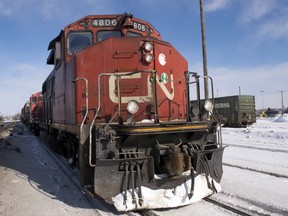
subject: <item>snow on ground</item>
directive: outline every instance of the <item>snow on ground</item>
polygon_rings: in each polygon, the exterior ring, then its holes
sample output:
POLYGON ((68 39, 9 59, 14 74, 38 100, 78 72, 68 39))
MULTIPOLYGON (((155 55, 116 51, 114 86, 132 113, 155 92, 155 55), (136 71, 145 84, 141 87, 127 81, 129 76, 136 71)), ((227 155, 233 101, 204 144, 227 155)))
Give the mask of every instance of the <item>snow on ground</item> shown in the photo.
POLYGON ((72 177, 65 174, 65 168, 55 161, 47 152, 37 137, 33 136, 20 121, 13 129, 7 130, 0 130, 0 215, 6 216, 23 215, 31 216, 46 215, 60 216, 65 215, 102 215, 101 209, 96 209, 84 194, 84 190, 80 190, 80 186, 72 183, 72 177))
MULTIPOLYGON (((288 176, 288 115, 276 118, 264 119, 257 119, 256 123, 246 128, 223 128, 223 144, 228 146, 225 151, 223 160, 224 164, 234 165, 250 169, 248 170, 231 167, 224 165, 224 171, 223 178, 221 183, 223 192, 222 194, 231 195, 232 200, 237 197, 250 203, 254 203, 254 207, 248 206, 245 207, 260 213, 264 213, 270 215, 288 215, 288 196, 287 192, 288 184, 288 179, 284 176, 288 176), (261 171, 281 175, 286 178, 281 178, 266 174, 260 173, 261 171), (255 170, 260 172, 251 171, 250 170, 255 170)), ((214 197, 222 197, 215 194, 214 197)))
POLYGON ((286 116, 266 119, 262 118, 258 119, 256 123, 246 128, 222 128, 223 140, 224 144, 228 144, 232 146, 235 145, 239 145, 246 146, 258 148, 264 148, 287 151, 288 153, 288 115, 284 115, 286 116))
MULTIPOLYGON (((246 128, 223 128, 223 144, 229 146, 225 149, 223 163, 251 169, 249 170, 224 165, 224 172, 221 184, 222 188, 222 192, 212 195, 212 198, 250 210, 252 215, 264 214, 267 215, 288 215, 288 196, 287 192, 288 184, 288 178, 281 178, 251 170, 262 171, 285 175, 288 176, 288 116, 278 117, 280 118, 266 119, 257 119, 256 123, 246 128)), ((61 174, 57 168, 58 165, 53 162, 50 157, 45 156, 45 152, 33 136, 29 136, 21 135, 21 130, 19 134, 8 138, 5 142, 0 140, 2 143, 0 150, 0 214, 9 215, 87 215, 109 214, 108 210, 100 211, 96 211, 85 199, 77 188, 67 180, 67 176, 61 174), (24 155, 28 155, 35 162, 30 162, 29 166, 20 160, 24 155), (4 157, 9 157, 9 160, 4 161, 4 157)), ((161 215, 190 215, 194 213, 198 215, 236 215, 204 201, 200 201, 184 207, 155 211, 161 215)))
MULTIPOLYGON (((275 118, 257 119, 256 123, 246 128, 222 128, 223 138, 223 144, 228 146, 225 150, 223 160, 224 164, 229 164, 239 166, 245 168, 284 175, 288 175, 288 116, 275 118)), ((257 172, 224 165, 223 170, 224 170, 223 177, 221 182, 222 192, 212 195, 213 199, 245 209, 249 209, 251 215, 257 215, 261 214, 268 215, 288 215, 288 193, 287 195, 288 182, 288 178, 280 178, 270 175, 257 172)), ((199 202, 176 210, 174 209, 167 212, 161 212, 161 214, 168 215, 177 215, 180 211, 182 215, 188 215, 192 212, 197 212, 197 215, 206 215, 210 213, 208 209, 214 209, 217 213, 218 209, 214 206, 209 208, 206 202, 201 201, 199 202)))
MULTIPOLYGON (((223 160, 224 164, 229 164, 246 167, 255 170, 283 174, 288 175, 288 116, 268 119, 258 119, 256 123, 246 128, 223 128, 223 144, 229 146, 225 149, 223 160)), ((222 170, 224 170, 223 177, 221 182, 222 192, 212 195, 211 198, 242 209, 248 209, 249 214, 254 215, 288 215, 288 193, 287 195, 288 182, 288 178, 279 178, 274 176, 253 171, 224 165, 222 170)), ((202 200, 193 204, 175 209, 157 210, 156 213, 160 215, 196 215, 200 216, 205 215, 236 215, 219 207, 206 202, 202 200)))
MULTIPOLYGON (((224 173, 222 181, 222 194, 228 195, 229 200, 227 201, 236 200, 237 202, 233 204, 236 206, 241 206, 236 198, 240 198, 239 200, 247 202, 243 207, 259 213, 263 213, 266 215, 287 215, 288 211, 288 205, 287 201, 288 197, 287 191, 288 185, 288 179, 284 178, 280 178, 272 176, 266 174, 258 173, 252 171, 240 169, 229 167, 224 166, 224 173)), ((218 194, 214 194, 213 197, 218 198, 218 194)))

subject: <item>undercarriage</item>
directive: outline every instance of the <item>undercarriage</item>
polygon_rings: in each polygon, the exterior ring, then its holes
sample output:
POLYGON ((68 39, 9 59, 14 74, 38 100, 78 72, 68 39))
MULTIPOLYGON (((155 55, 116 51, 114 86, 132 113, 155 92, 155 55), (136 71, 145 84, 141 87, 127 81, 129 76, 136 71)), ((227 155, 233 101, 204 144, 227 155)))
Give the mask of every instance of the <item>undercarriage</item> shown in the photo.
POLYGON ((155 208, 160 208, 155 200, 151 203, 149 194, 160 193, 165 197, 164 193, 169 193, 168 204, 170 199, 179 199, 178 205, 185 205, 203 198, 208 195, 221 190, 219 183, 223 173, 222 166, 222 156, 224 149, 217 141, 217 134, 216 125, 207 126, 199 124, 176 124, 170 125, 161 124, 154 126, 139 126, 133 130, 128 127, 111 127, 105 129, 104 127, 96 127, 93 134, 93 141, 91 147, 88 142, 84 143, 80 156, 82 163, 80 170, 81 175, 84 185, 91 179, 91 167, 93 167, 94 179, 94 191, 108 202, 114 204, 119 211, 125 211, 133 209, 146 208, 150 208, 151 204, 155 208), (181 198, 177 195, 173 195, 176 190, 181 190, 181 198), (205 186, 204 190, 197 189, 200 185, 205 186), (183 130, 177 130, 180 126, 183 130), (84 149, 89 151, 84 153, 84 149), (91 149, 92 154, 88 153, 91 149), (91 166, 88 169, 83 168, 91 166))

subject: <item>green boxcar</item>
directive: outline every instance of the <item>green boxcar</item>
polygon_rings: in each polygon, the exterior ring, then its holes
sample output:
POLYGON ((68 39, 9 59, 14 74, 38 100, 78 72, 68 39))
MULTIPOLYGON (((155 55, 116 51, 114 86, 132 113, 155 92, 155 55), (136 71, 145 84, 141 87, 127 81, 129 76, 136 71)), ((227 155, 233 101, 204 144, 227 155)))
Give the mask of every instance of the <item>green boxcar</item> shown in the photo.
POLYGON ((251 95, 237 95, 235 96, 222 97, 216 98, 214 99, 216 111, 217 111, 222 123, 226 126, 237 127, 245 127, 252 124, 256 122, 255 100, 255 97, 251 95))
MULTIPOLYGON (((256 122, 255 98, 253 95, 234 95, 236 96, 231 96, 214 98, 215 107, 217 112, 215 116, 219 118, 224 127, 245 127, 252 124, 256 122)), ((191 107, 195 106, 198 103, 195 101, 191 101, 191 107)), ((200 103, 204 102, 202 99, 200 103)))

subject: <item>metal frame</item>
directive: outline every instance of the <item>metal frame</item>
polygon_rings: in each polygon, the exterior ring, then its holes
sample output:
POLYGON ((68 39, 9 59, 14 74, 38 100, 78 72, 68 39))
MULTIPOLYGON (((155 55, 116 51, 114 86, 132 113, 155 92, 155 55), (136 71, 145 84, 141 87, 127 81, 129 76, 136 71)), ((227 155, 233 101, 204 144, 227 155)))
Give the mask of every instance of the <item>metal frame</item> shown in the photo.
MULTIPOLYGON (((117 73, 102 73, 98 75, 98 105, 95 116, 94 117, 91 123, 89 130, 89 164, 92 168, 96 166, 96 164, 92 164, 92 131, 96 120, 100 113, 101 107, 101 81, 100 81, 102 76, 115 76, 117 80, 118 98, 118 105, 119 125, 123 125, 122 112, 121 91, 121 85, 120 81, 122 76, 127 76, 143 72, 151 73, 152 75, 153 83, 154 103, 155 112, 154 115, 154 124, 159 123, 158 113, 157 104, 157 98, 156 79, 156 75, 157 71, 155 70, 136 70, 138 71, 127 72, 125 73, 121 72, 121 74, 117 73)), ((116 115, 113 115, 113 119, 114 117, 116 115)), ((110 121, 108 124, 111 123, 110 121)))

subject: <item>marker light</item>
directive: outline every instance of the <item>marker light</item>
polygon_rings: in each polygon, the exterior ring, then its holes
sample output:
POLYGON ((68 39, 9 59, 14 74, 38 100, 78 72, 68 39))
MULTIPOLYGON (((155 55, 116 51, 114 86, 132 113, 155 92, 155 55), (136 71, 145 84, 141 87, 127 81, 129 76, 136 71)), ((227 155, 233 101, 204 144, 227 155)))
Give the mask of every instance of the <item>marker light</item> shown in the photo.
POLYGON ((144 50, 147 52, 151 52, 153 49, 153 44, 149 42, 145 42, 143 45, 144 50))
POLYGON ((145 62, 150 63, 153 61, 153 55, 150 53, 146 53, 144 56, 144 58, 145 62))

